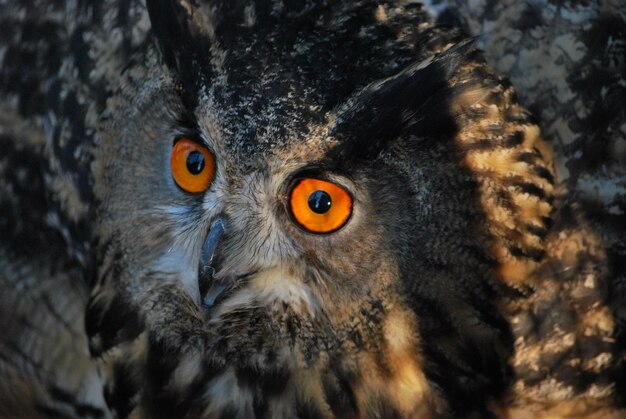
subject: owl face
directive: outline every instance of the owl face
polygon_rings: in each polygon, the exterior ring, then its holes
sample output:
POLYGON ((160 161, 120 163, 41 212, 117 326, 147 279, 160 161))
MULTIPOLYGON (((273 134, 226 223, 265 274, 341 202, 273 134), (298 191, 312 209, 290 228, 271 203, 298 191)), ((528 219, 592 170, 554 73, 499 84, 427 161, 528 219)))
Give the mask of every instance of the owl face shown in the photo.
MULTIPOLYGON (((115 120, 108 129, 96 170, 101 177, 103 228, 130 245, 125 249, 141 270, 162 272, 184 286, 187 292, 199 305, 211 290, 210 300, 218 297, 215 287, 221 289, 220 299, 248 304, 252 294, 264 304, 288 303, 313 314, 328 303, 344 306, 358 295, 366 295, 375 287, 389 287, 399 275, 396 253, 408 252, 404 239, 417 209, 409 206, 411 188, 379 154, 385 144, 399 136, 403 118, 408 118, 442 85, 444 76, 463 58, 457 51, 429 66, 423 63, 360 86, 329 63, 334 57, 327 46, 318 49, 317 62, 329 62, 327 73, 313 77, 311 63, 301 63, 302 55, 310 58, 314 36, 302 32, 299 41, 273 49, 261 35, 244 34, 231 42, 236 46, 247 41, 262 51, 208 48, 215 57, 208 63, 196 57, 212 35, 192 26, 187 35, 192 52, 172 49, 166 41, 147 53, 152 71, 148 74, 129 74, 124 102, 114 111, 124 119, 123 125, 115 120), (355 83, 355 88, 339 102, 337 91, 343 83, 355 83), (415 89, 415 84, 435 82, 426 92, 415 89), (391 107, 403 89, 415 90, 391 107), (315 91, 315 84, 327 84, 326 90, 315 91), (220 224, 219 237, 212 225, 220 224), (261 67, 274 68, 264 74, 261 67), (299 48, 305 50, 290 59, 299 48)), ((168 3, 150 8, 154 22, 166 18, 158 14, 170 6, 187 25, 194 25, 184 13, 168 3)), ((172 30, 178 22, 164 21, 154 27, 172 30)), ((338 44, 345 39, 331 36, 324 42, 338 44)), ((197 13, 216 19, 213 12, 199 9, 197 13)), ((225 18, 214 23, 228 27, 231 22, 225 18)), ((128 275, 134 277, 143 275, 133 271, 128 275)))
MULTIPOLYGON (((122 344, 143 352, 122 361, 147 365, 150 386, 140 391, 142 399, 158 413, 169 402, 196 417, 232 412, 248 418, 258 409, 292 416, 301 411, 319 411, 322 415, 363 414, 434 415, 466 409, 484 411, 489 400, 502 394, 509 373, 505 362, 511 351, 510 333, 493 300, 499 286, 494 280, 493 235, 479 201, 481 182, 470 173, 463 149, 454 138, 474 115, 464 110, 487 98, 484 74, 461 77, 460 72, 477 67, 471 43, 457 42, 452 33, 441 37, 441 45, 417 43, 410 33, 425 16, 419 9, 407 9, 397 18, 385 15, 376 4, 347 2, 319 5, 236 4, 147 1, 155 41, 139 53, 141 65, 130 66, 102 124, 94 174, 99 202, 96 234, 99 264, 87 321, 93 352, 105 355, 122 344), (193 404, 190 392, 203 401, 193 404)), ((475 112, 490 108, 488 99, 475 112)))
POLYGON ((198 125, 191 129, 180 123, 182 105, 166 82, 151 92, 140 92, 152 105, 125 127, 132 137, 123 132, 104 145, 101 160, 107 195, 101 210, 109 218, 103 226, 133 245, 128 251, 145 272, 129 272, 133 277, 157 270, 181 284, 199 306, 213 287, 211 298, 217 298, 215 286, 226 294, 218 297, 230 306, 290 304, 314 315, 321 306, 367 294, 371 286, 390 285, 385 277, 399 268, 389 261, 396 259, 390 250, 394 244, 385 234, 386 230, 409 220, 410 213, 399 210, 395 202, 404 188, 397 180, 384 178, 384 161, 378 167, 369 167, 369 162, 341 164, 327 155, 337 140, 328 137, 328 127, 322 126, 300 139, 267 152, 255 151, 255 155, 237 156, 241 151, 226 142, 206 109, 194 115, 198 125), (377 272, 380 278, 375 285, 364 279, 377 272), (130 193, 137 184, 146 185, 141 194, 130 193), (115 154, 115 160, 107 163, 107 153, 115 154), (118 153, 120 140, 125 143, 123 153, 118 153), (363 255, 378 255, 374 259, 363 255))

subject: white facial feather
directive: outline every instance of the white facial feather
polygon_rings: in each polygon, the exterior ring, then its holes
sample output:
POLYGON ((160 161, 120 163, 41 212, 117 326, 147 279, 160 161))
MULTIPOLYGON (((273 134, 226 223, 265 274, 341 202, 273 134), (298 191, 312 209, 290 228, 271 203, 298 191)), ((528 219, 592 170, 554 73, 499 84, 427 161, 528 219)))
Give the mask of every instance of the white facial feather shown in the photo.
POLYGON ((217 308, 213 314, 213 321, 218 321, 223 316, 230 312, 253 307, 264 306, 278 309, 282 307, 284 303, 288 305, 296 312, 314 318, 320 307, 318 299, 312 289, 300 278, 296 277, 281 267, 275 267, 260 272, 254 275, 244 287, 236 292, 221 304, 217 308))
POLYGON ((176 278, 181 282, 184 288, 193 299, 199 304, 200 302, 200 295, 198 285, 198 265, 199 263, 198 252, 190 252, 179 246, 171 247, 171 248, 159 258, 153 266, 153 269, 163 272, 174 273, 176 278))

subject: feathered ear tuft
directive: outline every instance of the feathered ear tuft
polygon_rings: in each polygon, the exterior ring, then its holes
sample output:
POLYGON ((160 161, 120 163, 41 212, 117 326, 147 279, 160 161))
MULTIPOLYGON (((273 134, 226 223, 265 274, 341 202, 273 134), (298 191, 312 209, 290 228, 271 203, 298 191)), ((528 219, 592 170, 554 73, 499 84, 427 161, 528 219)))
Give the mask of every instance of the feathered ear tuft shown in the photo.
POLYGON ((359 92, 337 111, 335 122, 330 131, 330 136, 339 139, 342 143, 330 151, 329 157, 339 160, 359 158, 369 159, 374 158, 385 146, 388 142, 404 134, 422 137, 452 135, 456 132, 455 114, 452 104, 454 97, 458 94, 449 82, 450 78, 475 50, 473 38, 458 44, 426 61, 414 64, 394 76, 371 84, 359 92))
POLYGON ((207 18, 202 19, 198 18, 202 13, 192 2, 184 0, 147 0, 147 7, 152 27, 152 31, 156 38, 163 60, 173 73, 182 88, 186 105, 194 107, 198 90, 203 82, 210 77, 211 69, 209 63, 210 49, 209 51, 210 39, 209 32, 211 28, 200 27, 199 22, 206 22, 207 18))

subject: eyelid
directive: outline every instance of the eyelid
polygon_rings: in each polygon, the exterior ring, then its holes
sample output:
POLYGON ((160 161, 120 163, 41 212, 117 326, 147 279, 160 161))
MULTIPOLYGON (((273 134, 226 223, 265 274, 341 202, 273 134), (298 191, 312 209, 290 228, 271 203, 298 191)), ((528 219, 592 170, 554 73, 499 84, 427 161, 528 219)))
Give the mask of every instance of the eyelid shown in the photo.
POLYGON ((188 140, 195 143, 200 146, 205 148, 212 152, 212 149, 210 145, 203 137, 195 134, 183 134, 176 136, 173 141, 172 146, 173 146, 178 142, 181 140, 188 140))

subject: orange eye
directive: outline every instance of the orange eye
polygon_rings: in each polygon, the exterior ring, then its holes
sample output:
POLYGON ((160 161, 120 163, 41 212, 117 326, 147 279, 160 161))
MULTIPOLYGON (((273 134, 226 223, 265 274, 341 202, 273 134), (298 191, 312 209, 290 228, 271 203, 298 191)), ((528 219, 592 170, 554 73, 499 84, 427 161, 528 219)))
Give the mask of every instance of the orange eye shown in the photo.
POLYGON ((197 143, 187 138, 182 138, 174 144, 171 155, 170 162, 173 177, 178 186, 187 192, 192 193, 205 192, 215 178, 215 160, 213 155, 209 150, 197 143))
POLYGON ((291 191, 290 202, 291 210, 295 219, 302 227, 311 232, 318 233, 327 233, 332 232, 340 228, 346 223, 352 212, 352 198, 348 191, 342 187, 326 181, 310 178, 306 178, 299 181, 291 191))

